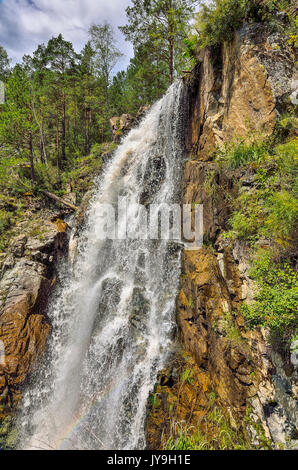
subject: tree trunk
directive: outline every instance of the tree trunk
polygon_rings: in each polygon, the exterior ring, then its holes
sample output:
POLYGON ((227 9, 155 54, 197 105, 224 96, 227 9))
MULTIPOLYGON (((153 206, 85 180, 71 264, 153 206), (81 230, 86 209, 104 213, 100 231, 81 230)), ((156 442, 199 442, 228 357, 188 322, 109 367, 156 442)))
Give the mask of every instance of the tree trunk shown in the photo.
POLYGON ((60 171, 62 169, 60 156, 59 141, 59 135, 58 118, 56 121, 56 144, 57 162, 57 167, 60 171))
POLYGON ((42 164, 45 164, 44 152, 43 145, 42 137, 40 135, 40 159, 42 164))
POLYGON ((32 133, 30 130, 29 135, 29 143, 30 161, 30 165, 31 179, 33 183, 35 182, 35 178, 34 163, 33 147, 32 138, 32 133))
POLYGON ((62 131, 61 138, 62 142, 61 151, 61 168, 59 169, 63 169, 63 167, 65 160, 65 145, 66 125, 66 118, 65 99, 65 93, 63 89, 62 96, 62 131))
POLYGON ((173 82, 174 63, 174 42, 172 37, 170 37, 169 42, 169 76, 170 84, 174 83, 173 82))
POLYGON ((64 205, 69 208, 75 211, 79 209, 74 205, 62 199, 54 194, 51 193, 46 191, 43 191, 44 194, 49 198, 59 203, 64 205))
POLYGON ((92 110, 88 109, 87 118, 87 155, 89 155, 90 151, 90 134, 91 118, 91 111, 92 110))

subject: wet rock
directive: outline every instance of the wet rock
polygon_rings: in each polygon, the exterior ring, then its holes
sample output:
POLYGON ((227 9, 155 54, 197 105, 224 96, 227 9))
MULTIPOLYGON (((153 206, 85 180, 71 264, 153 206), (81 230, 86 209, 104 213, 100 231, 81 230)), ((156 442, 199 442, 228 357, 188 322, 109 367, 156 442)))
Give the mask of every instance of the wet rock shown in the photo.
POLYGON ((114 142, 119 142, 121 137, 127 133, 131 128, 135 120, 135 118, 129 114, 124 114, 119 117, 115 116, 110 119, 110 124, 113 136, 113 138, 114 142))

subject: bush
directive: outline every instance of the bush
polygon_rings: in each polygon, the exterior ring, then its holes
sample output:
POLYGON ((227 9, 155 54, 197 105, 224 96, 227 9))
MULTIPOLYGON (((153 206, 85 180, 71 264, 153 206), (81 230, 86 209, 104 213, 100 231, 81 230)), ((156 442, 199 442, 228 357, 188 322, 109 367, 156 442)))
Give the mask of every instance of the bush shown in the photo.
POLYGON ((211 392, 210 397, 209 412, 205 418, 205 422, 203 426, 204 432, 197 428, 188 425, 184 422, 173 422, 171 428, 171 435, 164 446, 165 450, 246 450, 251 448, 249 443, 241 431, 233 430, 228 419, 220 408, 214 403, 215 399, 211 392))
POLYGON ((288 9, 289 5, 288 0, 212 0, 212 2, 201 6, 195 26, 199 34, 199 43, 200 47, 210 46, 214 45, 221 44, 225 41, 231 41, 234 37, 235 31, 246 21, 252 20, 258 22, 266 22, 271 23, 271 27, 281 27, 276 20, 276 12, 281 11, 288 13, 288 25, 285 32, 288 34, 289 39, 288 41, 294 44, 297 42, 297 19, 293 18, 288 9))
POLYGON ((244 193, 235 201, 238 208, 233 214, 229 221, 232 231, 228 232, 227 237, 255 241, 260 238, 263 237, 281 246, 286 247, 294 238, 298 220, 298 203, 296 198, 288 191, 282 191, 276 192, 269 187, 264 189, 256 190, 250 193, 244 193))
POLYGON ((232 229, 227 235, 227 237, 244 239, 254 241, 263 237, 284 247, 288 246, 294 239, 298 226, 298 204, 297 200, 298 186, 297 171, 298 137, 271 148, 272 144, 268 141, 261 142, 233 144, 218 152, 217 159, 224 162, 230 168, 235 169, 239 167, 250 165, 254 173, 254 179, 250 190, 241 193, 234 202, 234 211, 229 221, 232 229))
POLYGON ((264 226, 261 231, 268 239, 272 239, 277 243, 284 245, 288 243, 292 238, 297 227, 298 217, 298 200, 285 190, 271 195, 266 203, 268 212, 268 216, 264 219, 264 226))
POLYGON ((240 167, 254 162, 257 163, 261 163, 265 161, 268 154, 268 148, 269 144, 265 141, 260 142, 256 141, 252 143, 239 142, 241 143, 235 142, 226 146, 218 152, 217 160, 222 160, 226 162, 228 167, 232 169, 235 169, 240 167))
POLYGON ((37 163, 35 166, 35 170, 36 186, 38 189, 52 191, 56 191, 61 189, 61 179, 59 171, 57 167, 49 164, 47 166, 41 163, 37 163))
POLYGON ((255 302, 251 306, 243 305, 242 310, 247 323, 250 327, 263 326, 268 328, 283 335, 289 330, 293 333, 297 330, 298 322, 297 312, 298 308, 298 276, 288 262, 278 263, 274 261, 270 252, 262 252, 258 259, 255 263, 250 273, 251 277, 257 282, 259 289, 255 302))
POLYGON ((287 179, 287 186, 292 189, 293 194, 297 197, 298 193, 298 155, 298 137, 283 144, 276 146, 274 150, 274 153, 276 160, 280 173, 282 180, 287 179))
POLYGON ((8 212, 1 210, 0 211, 0 234, 4 232, 10 225, 10 218, 11 214, 8 212))
POLYGON ((199 43, 201 47, 219 44, 225 41, 229 41, 233 39, 235 30, 239 28, 245 16, 246 6, 246 0, 219 0, 211 2, 211 5, 202 5, 201 9, 197 16, 196 27, 199 33, 199 43))

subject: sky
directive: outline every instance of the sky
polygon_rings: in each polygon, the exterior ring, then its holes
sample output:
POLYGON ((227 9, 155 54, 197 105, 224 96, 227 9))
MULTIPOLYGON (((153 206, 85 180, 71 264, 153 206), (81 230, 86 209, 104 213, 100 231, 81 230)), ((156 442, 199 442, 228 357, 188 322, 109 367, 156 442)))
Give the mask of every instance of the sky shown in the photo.
POLYGON ((0 0, 0 43, 6 50, 13 63, 21 62, 23 54, 30 54, 42 43, 46 43, 53 36, 57 36, 60 32, 65 39, 72 42, 76 51, 80 52, 88 39, 88 29, 91 24, 100 24, 107 21, 113 25, 118 47, 124 55, 114 71, 125 69, 133 52, 131 44, 125 41, 123 36, 117 27, 126 24, 125 8, 130 4, 130 0, 0 0))

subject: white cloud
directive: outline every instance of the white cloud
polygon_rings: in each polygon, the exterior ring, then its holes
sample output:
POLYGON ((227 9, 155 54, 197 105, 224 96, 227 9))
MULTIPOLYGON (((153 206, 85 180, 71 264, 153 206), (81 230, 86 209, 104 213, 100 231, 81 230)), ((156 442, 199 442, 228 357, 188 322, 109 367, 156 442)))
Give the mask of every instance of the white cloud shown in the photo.
POLYGON ((125 41, 117 27, 126 23, 125 8, 130 4, 130 0, 3 0, 0 4, 0 44, 5 47, 13 62, 20 61, 24 54, 32 53, 40 43, 45 43, 53 36, 57 36, 60 32, 65 39, 72 42, 77 52, 82 49, 88 38, 88 28, 93 23, 99 24, 106 20, 111 23, 114 27, 119 47, 126 56, 116 68, 125 68, 132 53, 132 46, 125 41))

